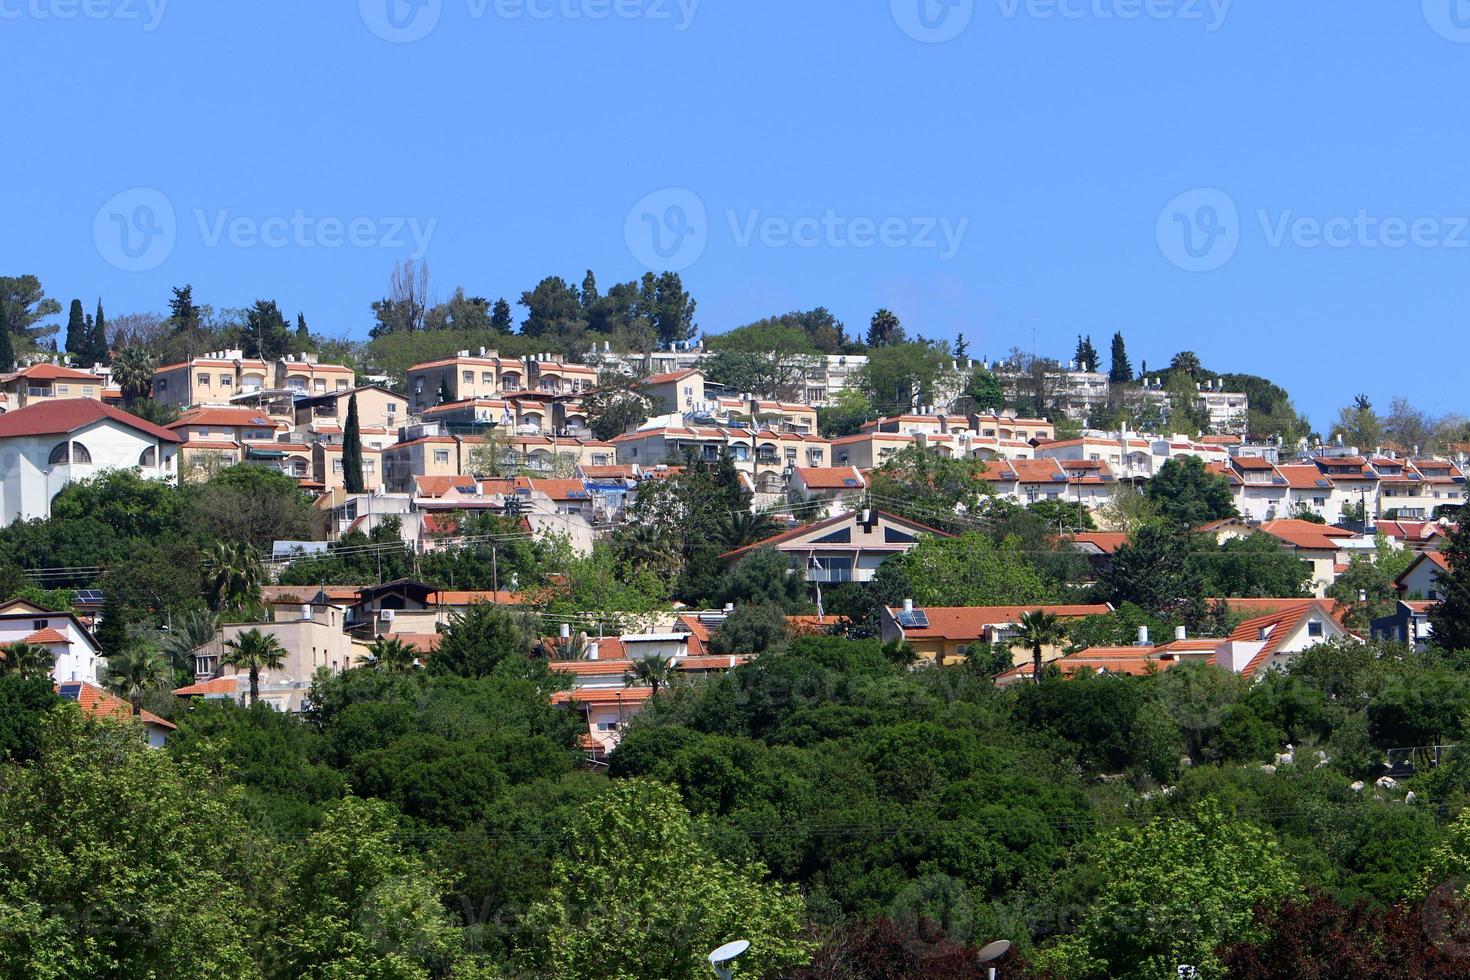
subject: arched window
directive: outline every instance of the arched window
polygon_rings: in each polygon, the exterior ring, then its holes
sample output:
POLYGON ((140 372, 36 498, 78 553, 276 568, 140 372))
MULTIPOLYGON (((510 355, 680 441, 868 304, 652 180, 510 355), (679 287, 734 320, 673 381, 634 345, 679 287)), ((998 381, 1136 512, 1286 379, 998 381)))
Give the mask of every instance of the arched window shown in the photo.
POLYGON ((62 465, 69 462, 81 464, 88 464, 92 462, 89 452, 85 446, 78 442, 62 442, 53 448, 48 461, 49 465, 62 465), (70 460, 68 456, 68 448, 69 444, 71 448, 70 460))

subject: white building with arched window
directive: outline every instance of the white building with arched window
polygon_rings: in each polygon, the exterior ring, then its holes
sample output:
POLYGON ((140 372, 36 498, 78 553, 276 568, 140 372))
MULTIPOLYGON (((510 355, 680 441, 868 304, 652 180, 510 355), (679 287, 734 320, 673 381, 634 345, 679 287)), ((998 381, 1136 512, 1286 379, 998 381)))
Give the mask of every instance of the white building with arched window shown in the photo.
POLYGON ((133 469, 145 478, 166 480, 176 478, 179 437, 167 430, 118 409, 90 399, 51 400, 0 416, 0 527, 15 521, 49 517, 51 501, 71 482, 86 479, 108 469, 133 469))

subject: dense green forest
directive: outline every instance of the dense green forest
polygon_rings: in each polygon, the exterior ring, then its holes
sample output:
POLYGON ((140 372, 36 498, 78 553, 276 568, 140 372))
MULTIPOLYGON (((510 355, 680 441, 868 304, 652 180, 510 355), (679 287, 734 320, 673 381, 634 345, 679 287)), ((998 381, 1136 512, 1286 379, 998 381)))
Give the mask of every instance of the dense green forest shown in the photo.
MULTIPOLYGON (((1291 928, 1304 916, 1328 917, 1353 945, 1387 943, 1398 917, 1458 909, 1457 882, 1470 862, 1470 765, 1458 754, 1392 786, 1373 783, 1388 748, 1456 742, 1463 734, 1467 676, 1459 659, 1373 644, 1324 645, 1255 685, 1207 666, 1182 666, 1144 678, 1087 677, 998 691, 974 665, 911 671, 875 640, 804 638, 713 681, 667 688, 634 720, 606 773, 580 767, 574 716, 549 706, 552 678, 512 629, 462 623, 472 656, 411 673, 361 668, 317 681, 307 717, 205 702, 174 716, 180 729, 164 752, 52 701, 45 680, 0 678, 0 827, 0 974, 35 976, 702 976, 701 954, 733 937, 756 943, 741 976, 883 976, 975 975, 955 951, 1005 937, 1019 946, 1008 976, 1161 977, 1185 961, 1213 976, 1261 976, 1301 938, 1291 928)), ((1456 952, 1422 933, 1379 951, 1429 960, 1456 952)))

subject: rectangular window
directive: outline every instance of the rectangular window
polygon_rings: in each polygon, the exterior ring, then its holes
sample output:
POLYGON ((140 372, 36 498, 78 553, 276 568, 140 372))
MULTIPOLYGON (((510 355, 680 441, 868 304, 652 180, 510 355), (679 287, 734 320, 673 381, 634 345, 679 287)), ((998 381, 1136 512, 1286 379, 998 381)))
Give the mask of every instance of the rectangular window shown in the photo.
POLYGON ((221 388, 228 388, 232 386, 232 376, 227 374, 221 374, 219 377, 219 384, 221 388))
POLYGON ((49 621, 44 619, 33 621, 33 631, 39 631, 47 629, 49 626, 49 621))
POLYGON ((388 402, 386 408, 387 416, 391 419, 396 413, 397 405, 393 402, 388 402))
POLYGON ((472 384, 474 379, 474 375, 473 371, 467 370, 462 372, 462 380, 464 384, 472 384))
POLYGON ((487 372, 482 372, 482 384, 488 386, 494 386, 494 376, 493 372, 485 371, 487 372))
POLYGON ((158 380, 156 387, 159 392, 164 392, 168 390, 168 380, 166 378, 158 380))
POLYGON ((210 375, 201 373, 197 377, 197 382, 200 387, 211 387, 211 379, 210 375))
POLYGON ((1308 635, 1313 638, 1321 638, 1324 634, 1324 628, 1322 622, 1313 620, 1308 623, 1308 635))
POLYGON ((363 462, 363 469, 365 473, 375 473, 375 462, 370 459, 365 459, 363 462))
POLYGON ((336 383, 336 387, 338 391, 344 391, 348 389, 349 385, 347 379, 338 379, 336 383))
POLYGON ((333 460, 332 465, 332 470, 334 474, 341 474, 344 470, 343 461, 339 458, 333 460))
POLYGON ((325 379, 317 378, 319 379, 314 379, 313 387, 318 391, 325 391, 326 389, 325 379))
POLYGON ((58 395, 65 395, 69 394, 69 386, 65 385, 57 384, 56 389, 58 395))
POLYGON ((446 450, 434 450, 434 459, 435 463, 440 463, 447 464, 449 461, 449 452, 446 450))

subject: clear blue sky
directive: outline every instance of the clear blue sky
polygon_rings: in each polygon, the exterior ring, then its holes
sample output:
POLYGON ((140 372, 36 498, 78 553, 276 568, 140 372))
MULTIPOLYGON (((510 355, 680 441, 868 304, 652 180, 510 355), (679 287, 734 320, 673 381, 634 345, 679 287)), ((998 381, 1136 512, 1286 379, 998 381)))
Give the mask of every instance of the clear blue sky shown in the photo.
POLYGON ((425 253, 437 289, 514 298, 543 276, 596 270, 603 284, 640 275, 651 248, 643 217, 694 233, 673 256, 700 305, 699 325, 716 332, 771 313, 826 304, 858 332, 876 307, 894 308, 912 333, 970 337, 972 355, 996 356, 1017 345, 1067 357, 1080 331, 1099 344, 1123 329, 1136 367, 1193 348, 1211 368, 1262 373, 1286 385, 1319 428, 1358 390, 1382 405, 1399 393, 1436 412, 1470 409, 1456 394, 1470 293, 1470 189, 1470 3, 1454 0, 1213 0, 916 0, 682 0, 536 0, 391 0, 171 0, 157 16, 159 0, 0 0, 0 76, 8 93, 0 269, 39 274, 53 297, 104 298, 110 313, 163 311, 170 286, 192 281, 197 299, 223 308, 270 296, 326 334, 364 336, 393 262, 414 249, 394 218, 434 222, 425 253), (1336 227, 1329 247, 1298 219, 1352 219, 1361 212, 1372 223, 1336 227), (342 228, 270 224, 298 213, 342 228))

